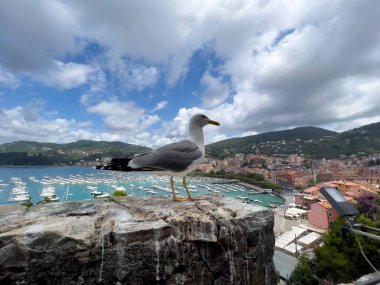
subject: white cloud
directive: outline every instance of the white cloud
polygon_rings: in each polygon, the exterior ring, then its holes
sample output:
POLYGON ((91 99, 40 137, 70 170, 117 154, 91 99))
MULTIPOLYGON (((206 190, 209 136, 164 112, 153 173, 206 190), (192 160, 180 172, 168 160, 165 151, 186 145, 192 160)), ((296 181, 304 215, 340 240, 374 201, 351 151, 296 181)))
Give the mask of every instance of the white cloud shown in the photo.
POLYGON ((54 61, 55 67, 47 72, 43 75, 38 76, 42 82, 46 85, 53 86, 62 89, 69 89, 76 88, 88 82, 91 76, 96 70, 88 65, 73 63, 74 62, 64 63, 60 61, 54 61))
POLYGON ((201 79, 201 83, 205 88, 201 95, 203 104, 205 108, 210 108, 215 107, 219 105, 225 101, 228 97, 229 92, 229 88, 227 84, 223 83, 221 78, 216 78, 210 75, 210 74, 207 70, 203 75, 201 79))
POLYGON ((210 143, 218 142, 219 141, 228 139, 228 136, 224 134, 218 134, 220 135, 215 135, 215 136, 210 138, 209 140, 209 144, 210 143))
POLYGON ((77 14, 72 8, 61 2, 56 0, 48 1, 39 0, 31 2, 14 2, 10 3, 0 2, 0 33, 2 36, 2 45, 0 45, 0 61, 4 69, 14 74, 43 72, 54 66, 54 58, 79 52, 82 48, 82 43, 79 36, 80 31, 77 14))
POLYGON ((88 120, 86 121, 80 121, 76 123, 76 127, 81 128, 88 128, 92 126, 93 122, 88 120))
POLYGON ((5 70, 0 66, 0 86, 2 85, 7 87, 14 88, 18 87, 20 84, 20 82, 18 78, 13 74, 12 73, 5 70))
POLYGON ((89 87, 87 91, 81 96, 80 101, 84 106, 88 106, 97 102, 101 101, 103 96, 102 96, 106 91, 107 84, 106 77, 105 73, 100 69, 97 69, 97 71, 93 73, 90 73, 89 76, 88 81, 90 86, 89 87))
MULTIPOLYGON (((179 140, 188 138, 188 126, 190 119, 193 115, 202 113, 208 116, 212 119, 219 121, 220 116, 216 116, 216 114, 200 108, 195 107, 190 109, 182 108, 180 109, 175 118, 171 121, 164 122, 160 128, 155 132, 149 146, 158 147, 163 145, 169 143, 175 142, 179 140)), ((206 144, 217 141, 219 139, 224 139, 228 136, 224 134, 222 128, 209 125, 204 128, 205 142, 206 144)))
POLYGON ((91 134, 77 129, 77 123, 74 119, 69 120, 60 118, 54 118, 49 120, 44 118, 40 115, 42 112, 42 106, 37 103, 32 103, 25 106, 19 106, 8 109, 0 109, 0 121, 8 123, 6 124, 0 124, 0 143, 9 142, 17 140, 31 140, 43 142, 54 142, 58 143, 74 141, 84 137, 91 138, 91 134))
POLYGON ((168 104, 168 102, 166 101, 162 101, 158 102, 156 106, 153 108, 152 112, 154 112, 164 109, 168 104))
MULTIPOLYGON (((159 118, 155 116, 143 116, 138 125, 136 125, 137 129, 131 132, 125 131, 121 132, 120 129, 110 129, 104 132, 89 130, 92 125, 92 121, 77 121, 73 119, 63 119, 55 115, 54 118, 48 119, 41 115, 45 113, 41 104, 33 102, 25 106, 19 106, 8 109, 0 109, 0 121, 9 123, 0 125, 0 143, 11 142, 17 140, 29 140, 43 142, 65 143, 76 141, 81 139, 115 141, 120 141, 142 145, 153 145, 152 139, 159 139, 159 137, 143 130, 156 121, 159 118)), ((93 110, 105 115, 108 111, 108 107, 113 107, 103 104, 98 106, 93 110)), ((123 115, 124 113, 120 110, 116 110, 116 114, 123 115)))
POLYGON ((126 83, 130 86, 140 90, 148 86, 152 86, 153 85, 157 82, 158 76, 158 72, 157 68, 153 67, 135 66, 128 71, 128 75, 126 79, 127 81, 126 83))
POLYGON ((130 135, 137 134, 159 121, 159 117, 156 115, 147 115, 143 109, 135 105, 135 103, 131 101, 122 102, 115 100, 110 101, 103 101, 98 104, 87 108, 88 112, 101 115, 105 124, 107 128, 113 132, 120 133, 124 133, 130 135))
POLYGON ((240 135, 242 137, 248 136, 257 135, 257 132, 251 131, 247 132, 245 132, 240 135))
POLYGON ((157 67, 149 65, 143 64, 138 64, 126 60, 120 59, 114 62, 114 64, 111 68, 115 75, 120 81, 123 88, 130 89, 136 89, 140 91, 147 87, 151 87, 151 86, 155 85, 159 78, 159 71, 157 67))
MULTIPOLYGON (((316 1, 294 0, 290 6, 289 1, 187 1, 185 6, 182 2, 162 1, 158 2, 134 1, 117 2, 112 5, 103 1, 68 1, 62 2, 53 0, 28 3, 0 3, 0 32, 4 44, 0 45, 0 84, 12 87, 20 86, 24 77, 64 89, 75 88, 87 84, 91 85, 80 99, 91 113, 103 116, 108 130, 118 132, 110 136, 127 139, 122 133, 141 134, 160 119, 156 116, 148 116, 145 110, 121 99, 105 101, 107 82, 106 73, 123 83, 126 91, 131 87, 140 91, 147 87, 154 87, 160 79, 165 79, 168 85, 172 86, 185 76, 193 65, 189 65, 195 53, 203 49, 209 51, 218 77, 212 77, 208 71, 203 76, 204 91, 201 95, 203 109, 183 106, 172 122, 165 122, 160 137, 154 137, 157 133, 152 133, 155 143, 175 140, 187 134, 187 121, 193 112, 203 111, 222 123, 221 128, 207 129, 207 141, 224 136, 238 135, 304 125, 328 125, 340 129, 375 120, 378 116, 380 71, 380 39, 378 35, 380 3, 373 1, 316 1), (100 54, 90 58, 82 52, 89 42, 99 46, 100 54), (77 56, 86 62, 77 62, 63 59, 77 56), (122 112, 117 103, 131 112, 122 112), (122 115, 111 115, 114 110, 122 115)), ((157 104, 154 112, 166 106, 157 104)), ((140 136, 140 141, 149 140, 140 136)))

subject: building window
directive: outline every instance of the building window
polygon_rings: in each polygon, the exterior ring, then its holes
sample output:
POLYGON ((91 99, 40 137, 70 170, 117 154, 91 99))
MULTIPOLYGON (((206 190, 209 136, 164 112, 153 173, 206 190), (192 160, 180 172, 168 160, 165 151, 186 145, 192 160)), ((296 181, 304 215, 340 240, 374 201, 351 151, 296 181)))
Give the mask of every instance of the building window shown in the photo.
POLYGON ((332 214, 334 213, 330 212, 328 213, 329 217, 332 217, 334 215, 332 214))

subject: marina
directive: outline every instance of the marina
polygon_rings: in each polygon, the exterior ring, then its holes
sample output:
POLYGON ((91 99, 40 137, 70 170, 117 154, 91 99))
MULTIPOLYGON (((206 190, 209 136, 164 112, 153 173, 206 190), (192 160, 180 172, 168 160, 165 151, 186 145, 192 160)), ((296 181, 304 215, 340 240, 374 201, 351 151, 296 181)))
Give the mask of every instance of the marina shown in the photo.
MULTIPOLYGON (((25 202, 30 198, 32 203, 61 201, 100 198, 107 198, 112 196, 115 191, 126 191, 128 196, 164 196, 171 197, 172 193, 168 176, 146 175, 135 173, 130 173, 103 171, 81 167, 16 167, 6 168, 4 167, 0 169, 0 205, 25 202)), ((285 201, 282 197, 271 194, 260 194, 256 191, 253 191, 235 181, 204 177, 188 177, 188 187, 193 196, 217 194, 235 198, 241 200, 245 203, 252 203, 267 207, 276 207, 282 205, 285 201)), ((182 185, 182 179, 175 178, 175 194, 187 197, 186 192, 182 185)))

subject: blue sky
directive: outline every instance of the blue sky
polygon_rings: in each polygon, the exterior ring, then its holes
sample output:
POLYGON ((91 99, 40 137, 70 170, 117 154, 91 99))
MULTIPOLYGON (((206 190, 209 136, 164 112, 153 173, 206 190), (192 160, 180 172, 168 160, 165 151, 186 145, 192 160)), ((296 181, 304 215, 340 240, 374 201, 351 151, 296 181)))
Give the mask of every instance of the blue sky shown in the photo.
POLYGON ((185 1, 101 1, 36 1, 0 2, 0 144, 22 139, 46 142, 69 142, 81 139, 104 140, 115 140, 155 147, 187 137, 187 122, 193 114, 202 112, 221 123, 220 128, 206 126, 205 130, 207 143, 233 137, 302 126, 318 126, 337 131, 342 131, 380 120, 378 109, 380 102, 380 21, 378 15, 380 5, 379 1, 280 1, 185 1))

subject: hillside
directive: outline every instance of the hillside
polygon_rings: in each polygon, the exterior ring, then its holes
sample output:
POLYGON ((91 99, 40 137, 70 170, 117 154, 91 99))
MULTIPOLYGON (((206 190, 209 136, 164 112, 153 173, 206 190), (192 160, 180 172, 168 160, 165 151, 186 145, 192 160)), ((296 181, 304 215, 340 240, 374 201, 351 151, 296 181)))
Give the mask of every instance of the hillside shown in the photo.
POLYGON ((289 153, 298 153, 298 145, 306 141, 311 142, 309 141, 319 140, 325 137, 332 137, 337 135, 338 133, 320 128, 314 127, 300 127, 295 129, 268 132, 246 137, 234 138, 225 140, 208 145, 206 148, 208 154, 213 157, 222 157, 230 155, 228 154, 241 153, 245 154, 252 153, 257 148, 262 154, 289 153))
POLYGON ((117 157, 130 156, 134 154, 147 151, 150 148, 119 142, 93 141, 87 140, 79 140, 81 141, 63 144, 44 143, 25 141, 17 141, 0 145, 0 165, 47 165, 72 164, 92 162, 97 158, 102 157, 117 157))
POLYGON ((206 147, 206 151, 211 157, 222 158, 238 153, 248 154, 252 153, 256 150, 263 154, 271 155, 276 154, 303 154, 307 157, 318 159, 323 158, 336 158, 341 155, 362 154, 368 154, 380 151, 380 123, 375 123, 341 133, 338 133, 320 128, 312 127, 305 127, 273 132, 269 132, 251 136, 230 139, 211 144, 206 147))

